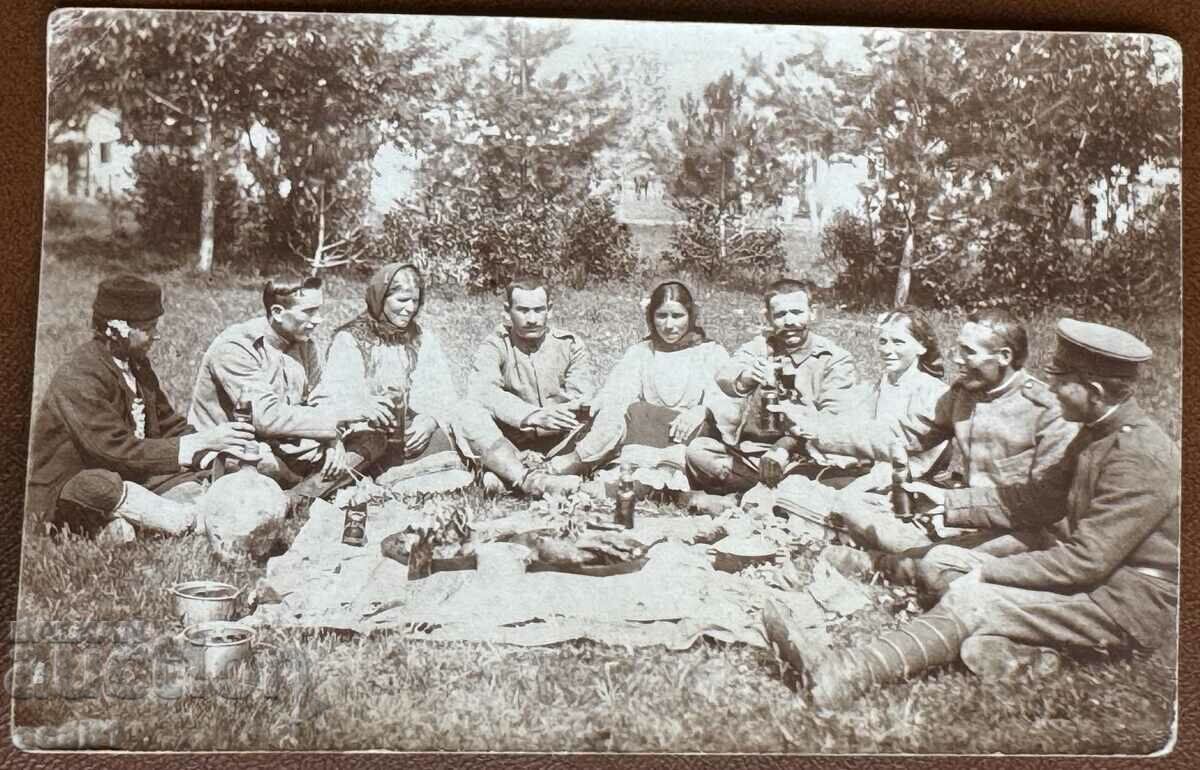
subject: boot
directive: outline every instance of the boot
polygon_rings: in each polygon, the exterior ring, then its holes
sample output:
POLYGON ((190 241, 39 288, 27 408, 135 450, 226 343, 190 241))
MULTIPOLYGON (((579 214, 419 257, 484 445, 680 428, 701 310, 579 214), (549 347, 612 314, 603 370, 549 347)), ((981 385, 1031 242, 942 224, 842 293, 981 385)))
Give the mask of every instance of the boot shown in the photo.
POLYGON ((196 509, 195 505, 176 502, 160 496, 133 482, 124 482, 124 495, 113 511, 113 516, 127 521, 145 531, 159 532, 171 535, 181 535, 192 529, 196 520, 196 509))
POLYGON ((764 609, 764 625, 768 641, 781 660, 807 680, 807 688, 814 705, 823 709, 842 708, 875 687, 906 680, 930 668, 951 663, 958 657, 967 630, 955 615, 943 612, 925 614, 897 630, 886 633, 870 644, 862 648, 814 654, 798 635, 796 626, 788 621, 784 611, 769 601, 764 609))
POLYGON ((990 635, 975 635, 963 641, 961 652, 962 661, 972 672, 984 679, 1008 679, 1027 671, 1041 678, 1057 672, 1061 666, 1061 658, 1057 651, 1050 648, 1021 644, 1002 636, 990 635))
POLYGON ((858 649, 837 651, 820 662, 811 672, 809 692, 817 708, 830 709, 842 708, 873 689, 909 679, 929 669, 951 663, 959 657, 960 648, 968 630, 954 614, 943 611, 927 613, 896 630, 884 634, 871 643, 858 649))
POLYGON ((582 480, 577 476, 563 476, 552 474, 542 470, 530 470, 523 464, 520 453, 508 439, 499 439, 482 456, 482 463, 485 469, 492 473, 508 487, 517 489, 529 496, 539 498, 549 494, 568 495, 578 490, 582 480))

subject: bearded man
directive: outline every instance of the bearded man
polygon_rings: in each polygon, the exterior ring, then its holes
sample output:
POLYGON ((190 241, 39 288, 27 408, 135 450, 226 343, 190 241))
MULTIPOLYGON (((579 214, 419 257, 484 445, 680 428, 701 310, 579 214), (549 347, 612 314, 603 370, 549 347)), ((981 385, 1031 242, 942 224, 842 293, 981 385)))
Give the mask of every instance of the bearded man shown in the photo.
POLYGON ((158 338, 158 320, 163 314, 162 287, 132 275, 122 275, 100 282, 92 309, 92 340, 73 350, 54 374, 32 424, 26 510, 46 512, 51 527, 90 536, 102 534, 126 541, 140 533, 183 534, 196 526, 195 502, 207 473, 198 470, 198 460, 207 452, 226 452, 240 457, 254 440, 251 428, 244 423, 213 424, 198 431, 174 410, 147 356, 158 338))

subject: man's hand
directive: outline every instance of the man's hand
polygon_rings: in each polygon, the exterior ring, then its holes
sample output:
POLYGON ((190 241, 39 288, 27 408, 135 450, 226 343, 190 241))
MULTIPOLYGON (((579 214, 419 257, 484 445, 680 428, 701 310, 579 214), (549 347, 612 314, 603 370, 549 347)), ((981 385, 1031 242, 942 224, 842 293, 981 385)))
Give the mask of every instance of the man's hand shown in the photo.
POLYGON ((436 421, 427 415, 419 415, 406 425, 405 438, 405 454, 407 458, 417 456, 425 451, 438 427, 436 421))
POLYGON ((926 501, 920 501, 919 513, 926 516, 931 516, 944 513, 946 490, 925 482, 915 481, 902 484, 906 491, 922 495, 926 501))
POLYGON ((774 385, 774 373, 770 360, 766 358, 760 358, 755 360, 751 367, 742 371, 736 379, 738 390, 746 394, 755 387, 769 384, 774 385))
POLYGON ((764 407, 770 412, 782 414, 788 423, 787 433, 796 438, 815 438, 812 428, 816 420, 817 410, 811 404, 786 401, 775 405, 768 405, 764 407))
POLYGON ((681 412, 668 426, 668 436, 673 443, 683 444, 689 442, 701 428, 707 416, 707 411, 702 405, 681 412))
POLYGON ((257 446, 254 431, 250 424, 242 422, 230 422, 220 424, 198 432, 185 435, 180 438, 180 448, 182 456, 190 458, 201 452, 212 451, 228 453, 242 458, 251 446, 257 446))
POLYGON ((338 478, 349 471, 345 447, 341 439, 337 439, 325 452, 322 470, 322 478, 327 481, 338 478))
POLYGON ((579 425, 573 413, 567 405, 561 404, 557 405, 547 405, 530 414, 523 422, 522 427, 540 428, 552 432, 565 432, 573 429, 579 425))
POLYGON ((864 516, 883 516, 890 517, 894 515, 889 497, 882 495, 845 488, 835 493, 831 513, 850 519, 864 516))

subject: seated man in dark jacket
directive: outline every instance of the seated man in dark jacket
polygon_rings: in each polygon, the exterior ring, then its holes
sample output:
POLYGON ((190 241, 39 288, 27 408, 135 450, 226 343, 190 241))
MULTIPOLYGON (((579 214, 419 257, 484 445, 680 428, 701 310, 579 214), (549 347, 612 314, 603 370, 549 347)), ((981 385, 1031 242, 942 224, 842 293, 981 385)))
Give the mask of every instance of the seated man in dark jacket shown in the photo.
POLYGON ((32 425, 26 511, 45 511, 52 526, 92 536, 103 530, 128 540, 136 529, 180 535, 196 525, 192 501, 200 490, 197 472, 190 470, 197 456, 208 451, 227 451, 239 456, 254 439, 251 428, 239 422, 196 433, 173 408, 146 356, 157 336, 157 322, 163 312, 161 287, 128 274, 101 282, 93 308, 93 339, 74 350, 53 376, 32 425))
POLYGON ((935 502, 950 525, 993 530, 990 540, 972 549, 938 544, 926 556, 926 567, 941 573, 926 581, 941 588, 941 600, 931 611, 864 647, 821 654, 808 649, 783 609, 769 604, 763 616, 768 638, 784 660, 807 673, 810 695, 818 706, 841 707, 870 687, 900 680, 960 658, 977 675, 1006 677, 1023 668, 1038 672, 1057 666, 1058 647, 1152 648, 1170 640, 1176 625, 1181 464, 1176 444, 1140 408, 1133 396, 1139 365, 1152 357, 1150 349, 1131 335, 1107 326, 1064 319, 1058 325, 1058 347, 1049 374, 1064 419, 1082 425, 1060 462, 1040 478, 1024 485, 943 490, 923 484, 912 484, 935 502))

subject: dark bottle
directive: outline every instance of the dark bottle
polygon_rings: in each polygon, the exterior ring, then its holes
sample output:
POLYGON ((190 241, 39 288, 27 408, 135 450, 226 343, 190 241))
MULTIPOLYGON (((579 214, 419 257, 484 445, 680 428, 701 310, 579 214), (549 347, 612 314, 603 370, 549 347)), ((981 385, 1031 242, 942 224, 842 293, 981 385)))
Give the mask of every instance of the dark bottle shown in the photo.
POLYGON ((343 530, 342 543, 352 546, 361 547, 365 544, 365 531, 367 523, 367 502, 350 504, 346 511, 343 530))
POLYGON ((758 417, 758 428, 760 432, 767 434, 780 432, 781 420, 779 414, 768 409, 769 406, 778 406, 780 402, 779 382, 779 363, 772 358, 768 363, 769 371, 768 381, 760 386, 761 396, 760 411, 758 417))
MULTIPOLYGON (((250 401, 243 399, 235 403, 232 414, 232 421, 236 423, 244 423, 253 426, 252 417, 252 407, 250 401)), ((226 456, 224 459, 224 468, 227 473, 231 473, 239 469, 244 464, 243 461, 233 457, 226 456)), ((256 442, 249 451, 253 452, 255 458, 253 462, 258 463, 258 448, 256 442)))
POLYGON ((635 484, 632 465, 628 463, 622 463, 620 467, 618 486, 615 505, 615 523, 627 529, 634 527, 634 511, 637 500, 635 484))
POLYGON ((402 456, 405 443, 405 438, 407 414, 407 393, 399 388, 391 388, 387 391, 391 401, 394 425, 388 436, 389 448, 400 450, 402 456))
POLYGON ((907 480, 907 458, 903 445, 898 443, 893 446, 891 458, 892 472, 891 494, 890 494, 893 511, 896 517, 907 520, 912 518, 911 498, 909 492, 902 487, 907 480))

